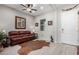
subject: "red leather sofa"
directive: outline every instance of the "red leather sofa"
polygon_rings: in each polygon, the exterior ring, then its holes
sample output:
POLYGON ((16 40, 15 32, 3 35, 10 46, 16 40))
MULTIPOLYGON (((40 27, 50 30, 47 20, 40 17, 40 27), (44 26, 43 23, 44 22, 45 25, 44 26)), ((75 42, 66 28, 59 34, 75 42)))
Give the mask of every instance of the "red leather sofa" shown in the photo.
POLYGON ((11 31, 8 33, 10 41, 10 45, 13 45, 21 43, 35 39, 35 33, 31 33, 30 31, 11 31))

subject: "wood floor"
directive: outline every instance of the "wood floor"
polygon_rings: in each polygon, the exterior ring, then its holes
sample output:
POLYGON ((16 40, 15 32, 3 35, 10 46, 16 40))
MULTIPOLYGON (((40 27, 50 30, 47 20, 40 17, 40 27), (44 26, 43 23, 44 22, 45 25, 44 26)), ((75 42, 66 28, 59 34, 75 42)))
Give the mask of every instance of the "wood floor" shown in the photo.
MULTIPOLYGON (((63 43, 52 43, 51 41, 49 45, 49 42, 43 43, 44 41, 42 41, 42 43, 40 42, 41 43, 37 42, 36 44, 30 41, 30 43, 26 43, 27 42, 24 43, 19 45, 10 46, 6 48, 2 52, 0 52, 0 55, 19 55, 19 53, 21 53, 21 55, 25 55, 26 54, 27 55, 28 54, 28 55, 77 55, 79 53, 79 47, 76 46, 70 45, 69 44, 63 44, 63 43), (35 45, 40 46, 40 48, 32 45, 35 44, 35 45), (21 51, 19 52, 19 50, 21 50, 22 49, 23 51, 22 52, 24 52, 24 53, 21 53, 21 51), (41 46, 40 45, 44 45, 44 46, 41 48, 41 46), (48 43, 47 45, 46 45, 46 43, 48 43), (29 47, 26 47, 26 46, 29 46, 29 47), (32 43, 32 44, 29 44, 32 43), (22 48, 25 47, 25 48, 22 48), (30 49, 30 48, 32 48, 30 49), (26 49, 24 50, 24 49, 26 49), (45 45, 44 45, 45 44, 45 45), (46 45, 46 46, 45 46, 46 45), (32 46, 32 47, 31 46, 32 46), (29 47, 30 47, 30 48, 29 47), (38 49, 37 48, 38 48, 38 49), (36 49, 36 50, 35 49, 36 49), (25 53, 26 52, 26 53, 25 53)), ((36 42, 36 41, 33 41, 36 42)))
POLYGON ((39 49, 40 49, 45 46, 49 46, 49 42, 48 42, 41 40, 37 40, 35 41, 31 41, 20 44, 21 48, 21 49, 18 50, 18 53, 21 55, 25 55, 32 51, 39 49))

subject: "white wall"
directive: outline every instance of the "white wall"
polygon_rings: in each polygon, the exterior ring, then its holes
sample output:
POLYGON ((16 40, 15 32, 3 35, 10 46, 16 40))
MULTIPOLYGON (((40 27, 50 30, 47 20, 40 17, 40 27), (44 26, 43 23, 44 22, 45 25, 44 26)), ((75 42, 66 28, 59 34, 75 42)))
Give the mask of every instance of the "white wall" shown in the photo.
POLYGON ((55 42, 68 43, 66 44, 78 45, 79 43, 79 15, 78 14, 79 8, 75 8, 77 9, 74 9, 70 11, 63 11, 59 10, 50 12, 45 14, 43 14, 35 18, 35 24, 36 22, 40 24, 40 19, 46 19, 45 26, 45 31, 40 31, 40 27, 41 26, 37 27, 37 29, 39 36, 40 39, 44 39, 50 41, 50 35, 52 35, 54 39, 55 42), (48 21, 51 20, 53 21, 53 25, 52 26, 48 26, 47 24, 47 20, 48 21), (63 32, 65 33, 62 33, 62 29, 63 27, 65 31, 63 32), (63 36, 61 35, 64 34, 63 36))
POLYGON ((4 28, 2 29, 4 29, 8 32, 9 31, 16 30, 15 27, 15 16, 20 16, 26 18, 26 30, 33 30, 29 27, 34 26, 34 23, 37 23, 35 22, 39 23, 39 26, 35 29, 38 29, 35 31, 37 31, 39 35, 39 39, 44 39, 50 41, 50 37, 52 34, 52 38, 53 37, 55 42, 59 42, 59 41, 63 43, 74 44, 79 44, 79 15, 77 13, 79 10, 79 8, 74 9, 70 11, 62 12, 58 11, 54 11, 40 15, 41 16, 36 16, 34 20, 34 17, 33 17, 29 15, 27 15, 23 13, 8 7, 6 7, 2 5, 0 5, 0 26, 4 28), (64 36, 66 37, 63 36, 64 39, 63 40, 61 39, 62 35, 61 30, 63 26, 63 24, 67 26, 64 26, 64 28, 68 28, 68 31, 71 33, 65 34, 70 36, 64 36), (46 19, 45 26, 45 31, 40 31, 40 21, 42 19, 46 19), (53 21, 53 25, 52 26, 48 26, 48 21, 49 21, 52 20, 53 21))
POLYGON ((2 29, 4 29, 8 32, 9 31, 16 30, 15 27, 15 16, 18 16, 26 18, 26 30, 31 30, 30 27, 31 26, 35 25, 34 24, 33 21, 34 23, 34 18, 32 16, 28 15, 26 15, 26 14, 13 9, 5 6, 4 5, 0 5, 0 26, 4 28, 2 29))
POLYGON ((61 30, 63 27, 64 31, 62 32, 61 33, 61 40, 59 40, 63 43, 71 44, 74 45, 78 45, 79 43, 79 37, 78 39, 79 35, 78 33, 79 33, 78 29, 79 27, 79 18, 78 20, 79 15, 78 14, 79 8, 75 8, 77 9, 74 9, 70 11, 62 11, 61 14, 61 30))
POLYGON ((57 19, 56 14, 57 14, 56 11, 51 12, 47 13, 46 13, 36 17, 35 19, 35 23, 39 23, 39 26, 37 27, 37 31, 39 35, 39 39, 42 39, 50 41, 51 40, 50 37, 52 34, 52 38, 53 36, 55 43, 57 40, 57 21, 56 17, 57 19), (42 19, 46 19, 45 24, 45 30, 44 31, 40 31, 40 20, 42 19), (48 21, 53 21, 53 25, 48 26, 48 21))

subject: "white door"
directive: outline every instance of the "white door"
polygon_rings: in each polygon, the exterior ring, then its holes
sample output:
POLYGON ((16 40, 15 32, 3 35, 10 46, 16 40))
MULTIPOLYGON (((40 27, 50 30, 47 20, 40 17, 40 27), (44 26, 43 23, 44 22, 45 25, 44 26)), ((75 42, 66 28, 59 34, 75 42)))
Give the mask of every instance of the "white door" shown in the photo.
POLYGON ((76 45, 77 43, 77 37, 76 26, 76 22, 77 16, 76 12, 72 11, 64 11, 66 12, 62 12, 61 15, 61 42, 64 43, 76 45))

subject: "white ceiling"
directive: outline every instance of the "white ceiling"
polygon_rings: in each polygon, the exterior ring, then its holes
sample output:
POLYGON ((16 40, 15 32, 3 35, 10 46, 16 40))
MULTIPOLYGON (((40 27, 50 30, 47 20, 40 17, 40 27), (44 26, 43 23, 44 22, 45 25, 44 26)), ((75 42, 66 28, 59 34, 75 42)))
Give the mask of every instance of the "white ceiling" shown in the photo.
POLYGON ((31 14, 29 15, 35 16, 40 15, 44 13, 56 10, 57 8, 60 9, 67 6, 72 6, 69 4, 35 4, 35 6, 33 8, 37 9, 37 11, 32 13, 26 12, 28 11, 25 11, 21 10, 25 8, 19 4, 6 4, 6 6, 13 8, 22 12, 26 13, 27 14, 31 14), (40 9, 40 7, 45 7, 42 9, 40 9))

